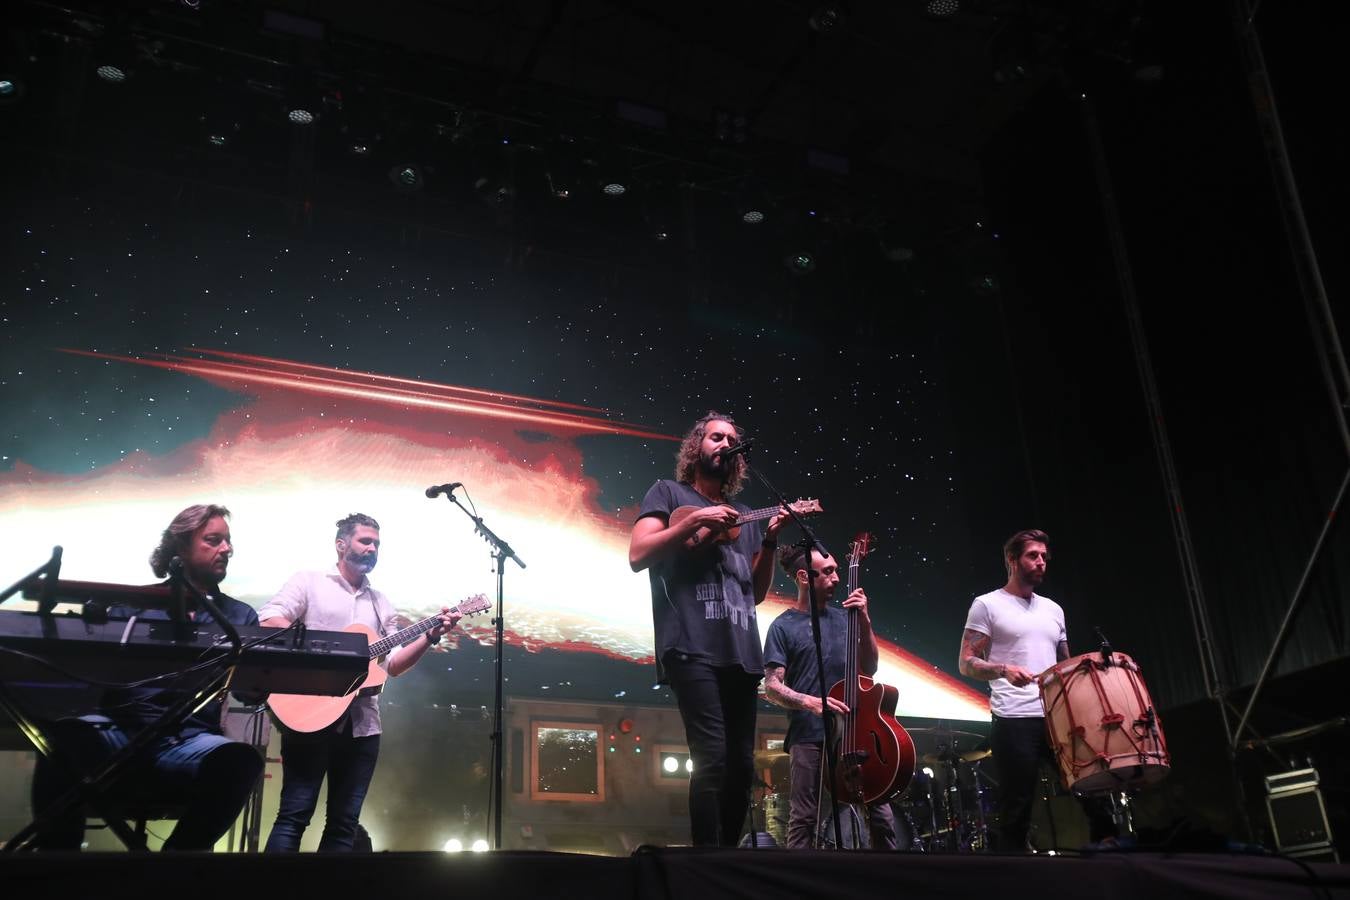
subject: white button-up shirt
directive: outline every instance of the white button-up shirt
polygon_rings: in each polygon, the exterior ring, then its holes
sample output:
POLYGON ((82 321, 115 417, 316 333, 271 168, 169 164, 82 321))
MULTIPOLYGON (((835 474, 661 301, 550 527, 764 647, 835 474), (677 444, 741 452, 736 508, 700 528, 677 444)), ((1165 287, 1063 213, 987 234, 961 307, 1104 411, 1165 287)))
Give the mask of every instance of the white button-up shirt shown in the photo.
MULTIPOLYGON (((341 575, 335 563, 327 572, 305 571, 294 574, 273 598, 260 609, 258 615, 261 620, 280 617, 292 622, 303 621, 307 628, 339 631, 354 623, 365 624, 381 637, 397 631, 396 612, 387 596, 372 587, 368 577, 363 577, 361 584, 355 588, 341 575)), ((379 698, 376 694, 355 697, 350 705, 353 737, 362 737, 381 733, 379 698)), ((387 668, 387 656, 381 665, 387 668)))

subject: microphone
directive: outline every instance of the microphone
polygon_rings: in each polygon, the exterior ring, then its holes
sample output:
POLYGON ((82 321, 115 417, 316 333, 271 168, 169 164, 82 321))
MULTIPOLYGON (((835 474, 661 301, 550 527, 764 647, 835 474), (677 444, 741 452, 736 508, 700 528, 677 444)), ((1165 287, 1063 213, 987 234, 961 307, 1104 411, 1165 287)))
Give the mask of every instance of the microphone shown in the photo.
POLYGON ((731 458, 735 456, 748 453, 752 448, 756 439, 747 439, 739 443, 732 447, 719 451, 719 456, 724 459, 731 458))
POLYGON ((451 495, 455 490, 463 485, 459 482, 431 486, 424 491, 426 497, 430 498, 434 498, 442 494, 451 495))

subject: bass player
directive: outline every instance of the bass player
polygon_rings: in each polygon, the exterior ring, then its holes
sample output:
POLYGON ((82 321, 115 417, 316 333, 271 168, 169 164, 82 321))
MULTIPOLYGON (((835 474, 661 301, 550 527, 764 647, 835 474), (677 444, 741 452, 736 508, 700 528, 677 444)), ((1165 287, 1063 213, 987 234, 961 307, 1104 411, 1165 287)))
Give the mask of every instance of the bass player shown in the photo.
MULTIPOLYGON (((787 847, 793 849, 811 848, 819 831, 824 729, 822 720, 821 691, 811 624, 809 577, 802 547, 785 547, 779 563, 797 585, 796 605, 778 616, 769 627, 764 648, 765 694, 767 700, 791 711, 785 745, 790 757, 790 790, 787 847)), ((858 610, 857 663, 861 674, 870 676, 877 671, 879 654, 868 611, 868 600, 863 589, 857 588, 843 601, 842 608, 829 604, 841 579, 835 557, 811 551, 815 596, 820 615, 821 643, 826 678, 831 685, 846 679, 848 609, 858 610)), ((867 806, 868 830, 872 849, 891 850, 897 847, 894 817, 885 799, 867 806)), ((845 716, 850 710, 839 698, 828 697, 830 712, 845 716)))

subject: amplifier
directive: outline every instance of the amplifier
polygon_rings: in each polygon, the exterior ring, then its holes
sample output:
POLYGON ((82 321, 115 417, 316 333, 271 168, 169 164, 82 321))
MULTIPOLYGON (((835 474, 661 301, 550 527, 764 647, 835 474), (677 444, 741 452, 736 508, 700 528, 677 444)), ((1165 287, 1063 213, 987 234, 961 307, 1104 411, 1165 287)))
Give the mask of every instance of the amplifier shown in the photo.
POLYGON ((1293 855, 1299 851, 1319 851, 1327 849, 1333 841, 1316 769, 1306 768, 1265 777, 1266 803, 1277 850, 1293 855))

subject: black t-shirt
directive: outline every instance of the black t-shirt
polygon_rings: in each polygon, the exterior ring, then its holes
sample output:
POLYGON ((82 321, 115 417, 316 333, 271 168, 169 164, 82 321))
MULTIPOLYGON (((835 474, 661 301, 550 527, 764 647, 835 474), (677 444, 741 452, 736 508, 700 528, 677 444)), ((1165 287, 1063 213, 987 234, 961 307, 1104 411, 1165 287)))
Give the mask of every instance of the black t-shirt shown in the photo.
MULTIPOLYGON (((100 712, 125 730, 138 731, 160 719, 167 710, 186 696, 187 691, 174 689, 180 684, 202 679, 202 673, 195 673, 178 680, 164 682, 170 687, 148 686, 108 691, 103 697, 100 712)), ((205 732, 220 734, 223 697, 205 705, 184 720, 176 735, 184 738, 205 732)), ((212 598, 227 620, 234 625, 255 626, 259 624, 257 613, 252 607, 218 591, 212 598)), ((170 618, 167 612, 155 609, 139 610, 121 607, 109 608, 109 619, 125 619, 136 613, 139 621, 164 621, 170 618)), ((202 610, 195 615, 194 623, 201 630, 219 630, 209 612, 202 610)))
MULTIPOLYGON (((758 521, 742 525, 737 540, 680 552, 649 567, 659 683, 666 683, 664 661, 670 653, 681 653, 717 666, 739 666, 754 676, 763 676, 762 653, 756 615, 751 566, 755 554, 760 550, 766 523, 758 521)), ((655 515, 668 523, 670 513, 680 506, 716 506, 688 485, 659 479, 647 493, 642 502, 638 519, 655 515)), ((728 504, 745 514, 751 509, 740 502, 728 504)))
MULTIPOLYGON (((765 666, 784 666, 784 684, 796 692, 819 697, 821 692, 816 661, 810 614, 793 609, 781 613, 769 626, 763 653, 765 666)), ((840 607, 828 605, 821 611, 821 639, 827 687, 831 687, 844 678, 848 621, 848 614, 840 607)), ((824 740, 824 728, 821 718, 806 710, 790 710, 785 750, 797 742, 818 743, 824 740)))

